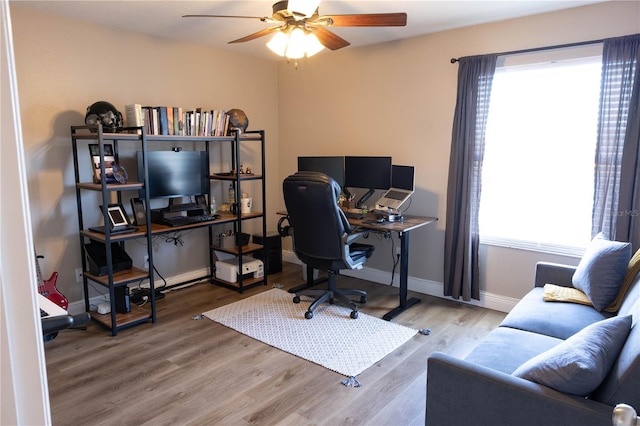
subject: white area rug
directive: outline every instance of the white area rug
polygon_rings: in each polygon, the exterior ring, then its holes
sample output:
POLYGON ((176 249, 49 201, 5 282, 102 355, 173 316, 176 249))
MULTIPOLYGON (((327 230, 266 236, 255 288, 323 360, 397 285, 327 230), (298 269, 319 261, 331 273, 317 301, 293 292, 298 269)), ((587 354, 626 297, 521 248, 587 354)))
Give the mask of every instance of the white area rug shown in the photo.
POLYGON ((351 309, 343 306, 325 304, 316 310, 314 317, 308 320, 303 316, 311 302, 311 298, 303 298, 300 304, 292 303, 293 295, 281 289, 272 289, 251 297, 204 313, 210 319, 272 346, 349 377, 356 376, 410 339, 418 331, 413 329, 360 313, 357 319, 349 318, 351 309))

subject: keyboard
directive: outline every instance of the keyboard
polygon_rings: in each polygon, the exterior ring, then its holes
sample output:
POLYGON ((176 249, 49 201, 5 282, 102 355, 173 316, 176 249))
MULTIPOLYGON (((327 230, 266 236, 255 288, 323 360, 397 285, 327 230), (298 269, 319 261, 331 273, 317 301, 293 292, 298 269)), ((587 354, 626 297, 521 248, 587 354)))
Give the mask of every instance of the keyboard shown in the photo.
POLYGON ((362 213, 350 212, 345 212, 345 216, 349 219, 362 219, 366 216, 362 213))
POLYGON ((186 225, 212 221, 218 218, 213 216, 207 215, 197 215, 193 216, 179 216, 171 218, 167 218, 163 219, 163 225, 174 227, 186 225))

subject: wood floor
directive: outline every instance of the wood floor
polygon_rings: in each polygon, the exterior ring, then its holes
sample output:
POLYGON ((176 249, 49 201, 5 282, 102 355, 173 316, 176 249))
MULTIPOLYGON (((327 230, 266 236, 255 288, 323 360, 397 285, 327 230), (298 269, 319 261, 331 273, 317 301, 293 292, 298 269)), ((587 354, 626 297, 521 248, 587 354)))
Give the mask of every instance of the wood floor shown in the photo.
MULTIPOLYGON (((53 425, 194 425, 210 424, 233 425, 424 425, 425 410, 426 358, 432 351, 439 351, 464 356, 505 317, 503 313, 409 292, 411 296, 421 297, 423 301, 395 318, 394 322, 418 329, 429 328, 432 335, 416 334, 411 340, 358 376, 361 388, 347 387, 342 384, 343 376, 252 339, 207 319, 192 319, 198 314, 269 289, 276 283, 287 289, 302 283, 301 266, 285 263, 282 273, 270 275, 268 285, 246 291, 242 294, 206 283, 167 293, 166 297, 158 302, 158 323, 141 325, 119 332, 115 338, 104 328, 92 322, 86 330, 65 330, 45 345, 53 425)), ((338 280, 339 286, 366 289, 369 299, 360 311, 379 318, 398 305, 397 288, 341 276, 338 280)))

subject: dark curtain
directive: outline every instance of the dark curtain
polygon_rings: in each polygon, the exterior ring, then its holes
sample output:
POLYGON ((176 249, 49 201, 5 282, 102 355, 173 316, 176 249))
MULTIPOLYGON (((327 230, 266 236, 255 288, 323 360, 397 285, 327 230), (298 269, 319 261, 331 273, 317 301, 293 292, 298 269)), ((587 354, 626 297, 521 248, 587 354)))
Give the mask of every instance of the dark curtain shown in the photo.
POLYGON ((592 225, 592 236, 602 231, 608 238, 622 241, 630 241, 635 250, 640 248, 640 152, 640 34, 604 40, 603 48, 603 59, 598 134, 595 164, 594 206, 592 225))
POLYGON ((444 270, 444 295, 467 301, 473 298, 479 300, 478 249, 479 245, 478 216, 481 187, 481 172, 484 153, 486 127, 492 83, 496 65, 497 54, 459 58, 459 64, 457 97, 453 124, 447 193, 444 270))

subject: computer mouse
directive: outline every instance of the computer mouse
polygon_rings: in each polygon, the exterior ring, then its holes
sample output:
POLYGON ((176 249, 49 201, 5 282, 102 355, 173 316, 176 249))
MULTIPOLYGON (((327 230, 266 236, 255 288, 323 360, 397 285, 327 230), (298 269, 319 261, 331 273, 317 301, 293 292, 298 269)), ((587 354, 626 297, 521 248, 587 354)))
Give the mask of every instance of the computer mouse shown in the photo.
POLYGON ((382 216, 380 216, 376 218, 376 222, 379 223, 383 223, 387 220, 382 216))
POLYGON ((221 215, 216 213, 217 214, 213 214, 212 217, 215 219, 220 219, 221 217, 221 215))

